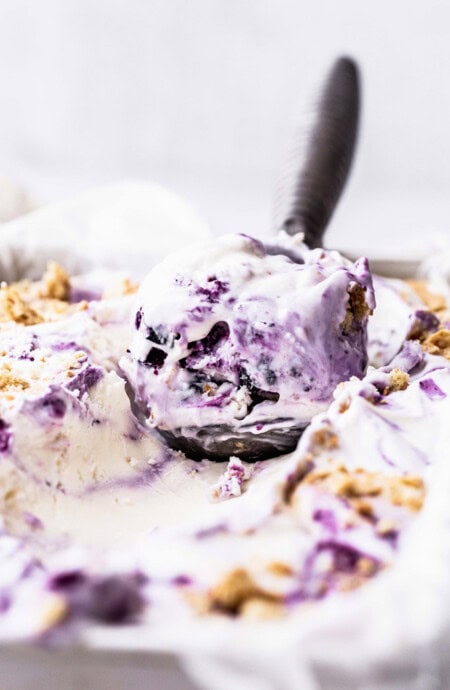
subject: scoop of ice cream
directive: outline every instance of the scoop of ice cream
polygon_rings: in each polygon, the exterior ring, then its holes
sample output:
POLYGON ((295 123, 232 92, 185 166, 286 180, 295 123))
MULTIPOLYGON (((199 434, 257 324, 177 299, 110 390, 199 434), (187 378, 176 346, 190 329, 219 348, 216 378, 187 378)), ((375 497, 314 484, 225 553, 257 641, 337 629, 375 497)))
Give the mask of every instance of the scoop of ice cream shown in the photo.
POLYGON ((367 363, 367 317, 374 305, 371 277, 365 259, 352 264, 335 251, 310 250, 303 244, 301 235, 291 238, 280 236, 278 245, 270 246, 244 235, 230 235, 170 256, 149 274, 139 290, 133 326, 134 332, 129 358, 121 362, 132 386, 137 404, 150 425, 169 435, 177 429, 187 437, 192 429, 209 427, 216 432, 223 426, 235 433, 261 434, 273 427, 306 427, 314 414, 325 409, 337 384, 353 375, 363 376, 367 363))

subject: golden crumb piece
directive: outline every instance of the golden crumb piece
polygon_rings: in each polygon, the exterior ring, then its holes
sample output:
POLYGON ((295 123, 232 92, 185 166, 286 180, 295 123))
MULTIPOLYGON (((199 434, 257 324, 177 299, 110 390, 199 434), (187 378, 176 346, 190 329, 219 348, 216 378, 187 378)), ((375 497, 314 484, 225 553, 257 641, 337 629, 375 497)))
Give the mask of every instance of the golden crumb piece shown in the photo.
POLYGON ((311 452, 307 452, 300 460, 295 470, 280 487, 280 498, 283 503, 289 504, 291 500, 296 488, 312 469, 314 456, 311 452))
POLYGON ((365 289, 357 283, 348 289, 349 298, 347 305, 345 318, 341 325, 344 333, 349 333, 354 325, 358 326, 361 321, 368 316, 371 312, 367 304, 365 297, 365 289))
POLYGON ((5 491, 2 497, 2 501, 3 505, 2 508, 8 512, 12 513, 18 501, 18 490, 16 487, 12 487, 5 491))
POLYGON ((122 293, 125 295, 135 294, 140 286, 136 283, 134 283, 127 278, 125 278, 122 283, 122 293))
POLYGON ((395 531, 396 531, 397 527, 394 521, 387 518, 381 518, 377 523, 376 527, 376 531, 379 535, 383 536, 395 531))
POLYGON ((403 477, 402 478, 402 484, 405 486, 412 487, 417 489, 421 489, 423 486, 423 482, 422 478, 416 475, 407 475, 403 477))
POLYGON ((42 625, 45 629, 52 628, 63 620, 64 620, 67 615, 68 611, 66 600, 60 595, 52 594, 44 602, 42 614, 42 625))
POLYGON ((314 485, 327 492, 346 500, 355 511, 362 517, 371 517, 375 512, 373 500, 377 498, 382 498, 397 506, 403 507, 415 512, 421 509, 425 495, 424 483, 421 477, 415 475, 399 476, 392 476, 377 472, 368 472, 360 468, 350 471, 344 467, 329 464, 325 473, 322 468, 315 469, 306 474, 291 495, 293 508, 301 504, 301 490, 303 485, 314 485))
POLYGON ((214 602, 224 608, 231 610, 237 610, 243 603, 246 599, 250 599, 258 594, 259 590, 253 580, 245 569, 238 568, 227 573, 217 585, 212 589, 211 594, 214 602))
POLYGON ((422 344, 424 351, 431 354, 440 355, 450 360, 450 330, 442 327, 440 330, 426 337, 422 344))
POLYGON ((368 500, 364 499, 360 499, 356 498, 352 503, 353 508, 356 510, 359 515, 365 518, 369 518, 373 516, 374 510, 373 506, 368 500))
POLYGON ((279 602, 269 601, 258 598, 251 598, 244 602, 240 610, 240 615, 249 620, 267 620, 280 618, 286 613, 284 608, 279 602))
POLYGON ((272 574, 276 576, 285 577, 289 577, 293 575, 293 571, 291 567, 287 564, 280 561, 274 561, 267 566, 267 570, 272 574))
POLYGON ((68 275, 64 269, 60 265, 55 262, 49 262, 47 269, 42 278, 42 285, 39 294, 40 297, 54 299, 64 301, 68 301, 70 293, 70 280, 68 275))
POLYGON ((376 563, 372 559, 363 556, 358 559, 357 565, 357 569, 360 574, 366 577, 374 574, 377 568, 376 563))
POLYGON ((366 583, 368 579, 374 575, 379 571, 380 564, 368 557, 363 556, 358 559, 356 566, 356 573, 346 574, 339 578, 336 584, 338 590, 342 592, 350 592, 366 583))
POLYGON ((349 409, 350 405, 350 400, 348 399, 346 399, 339 404, 339 408, 338 410, 340 414, 342 414, 346 412, 349 409))
POLYGON ((25 380, 19 377, 15 376, 8 371, 0 370, 0 391, 3 392, 13 388, 25 390, 25 389, 29 388, 29 383, 25 380))
POLYGON ((353 591, 367 582, 367 578, 361 574, 354 575, 347 575, 341 578, 336 585, 339 592, 345 593, 353 591))
POLYGON ((413 279, 405 281, 414 291, 423 303, 432 311, 438 311, 446 308, 446 301, 443 295, 431 292, 426 281, 413 279))
POLYGON ((77 311, 85 311, 89 308, 89 304, 86 300, 82 300, 84 301, 78 302, 75 306, 77 311))
POLYGON ((280 602, 280 596, 266 591, 260 588, 244 568, 237 568, 230 571, 211 589, 210 594, 214 607, 226 610, 233 613, 239 613, 241 608, 246 601, 252 599, 258 599, 271 602, 280 602))
POLYGON ((361 321, 371 313, 366 301, 365 296, 365 290, 361 285, 356 284, 349 289, 350 303, 350 307, 355 319, 358 321, 361 321))
POLYGON ((389 486, 389 497, 391 502, 395 505, 405 507, 414 512, 418 512, 422 508, 425 494, 425 489, 423 480, 419 477, 402 477, 396 482, 391 482, 389 486))
POLYGON ((393 392, 405 390, 409 384, 409 375, 404 371, 398 368, 394 368, 390 373, 390 383, 387 390, 386 394, 393 392))
POLYGON ((34 325, 44 321, 43 317, 39 313, 23 300, 18 291, 14 287, 8 286, 0 288, 0 321, 13 321, 22 325, 34 325))
POLYGON ((325 427, 314 432, 312 439, 312 443, 314 450, 333 450, 339 447, 339 443, 338 438, 336 434, 329 429, 325 427))

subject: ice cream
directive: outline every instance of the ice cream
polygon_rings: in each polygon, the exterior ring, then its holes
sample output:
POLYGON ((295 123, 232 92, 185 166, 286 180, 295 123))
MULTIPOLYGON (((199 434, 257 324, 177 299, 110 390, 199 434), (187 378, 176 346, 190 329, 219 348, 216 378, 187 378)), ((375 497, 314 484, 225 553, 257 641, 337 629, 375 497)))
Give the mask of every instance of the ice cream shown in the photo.
POLYGON ((6 528, 15 535, 33 537, 34 541, 44 541, 46 549, 51 544, 77 543, 116 546, 124 541, 136 543, 154 527, 187 517, 208 503, 207 489, 215 474, 203 478, 203 473, 193 471, 192 463, 165 448, 159 439, 142 429, 132 412, 123 377, 119 375, 118 360, 126 350, 129 339, 129 316, 134 296, 134 285, 113 272, 97 273, 71 280, 57 265, 52 265, 42 280, 35 283, 24 282, 0 288, 0 509, 6 528), (186 478, 190 478, 190 491, 184 493, 179 490, 186 478), (147 505, 149 489, 152 509, 149 517, 147 505))
POLYGON ((232 455, 251 460, 293 450, 302 430, 316 413, 327 408, 336 385, 354 375, 363 376, 367 363, 367 318, 375 305, 370 273, 364 260, 351 264, 335 251, 310 250, 303 244, 301 235, 291 238, 281 235, 277 245, 268 245, 244 235, 231 235, 171 256, 150 272, 139 290, 134 318, 134 334, 129 358, 121 363, 134 392, 136 403, 150 427, 158 429, 171 446, 185 451, 191 456, 224 459, 223 447, 232 455), (265 438, 268 433, 271 441, 255 455, 252 440, 265 438))
MULTIPOLYGON (((134 624, 141 645, 163 644, 172 649, 197 630, 213 642, 218 618, 234 639, 238 627, 255 620, 291 620, 301 627, 309 604, 317 608, 395 568, 412 539, 445 458, 450 397, 450 322, 442 304, 429 303, 424 285, 374 280, 379 299, 373 326, 367 313, 375 306, 366 263, 348 264, 337 252, 309 251, 294 241, 273 249, 245 237, 224 238, 217 256, 212 258, 215 279, 208 281, 210 266, 185 264, 196 281, 173 285, 165 268, 145 282, 137 295, 131 282, 109 273, 72 278, 53 265, 40 282, 4 286, 0 291, 0 490, 2 521, 0 532, 0 633, 5 637, 59 642, 88 634, 91 625, 134 624), (224 408, 198 404, 219 394, 189 390, 201 367, 211 379, 234 365, 247 368, 256 386, 245 385, 248 395, 267 383, 267 370, 258 366, 268 349, 277 382, 260 390, 279 392, 279 399, 258 401, 246 416, 267 425, 273 408, 282 419, 295 414, 307 428, 293 453, 261 462, 251 463, 233 456, 224 463, 191 460, 169 448, 141 418, 150 400, 161 420, 164 413, 175 424, 207 424, 222 414, 228 424, 240 424, 226 395, 224 408), (227 322, 227 339, 209 353, 193 345, 207 338, 216 323, 227 322), (286 376, 288 342, 303 364, 297 377, 286 376), (128 397, 124 369, 129 381, 142 385, 141 410, 136 418, 134 396, 128 397), (323 380, 310 376, 311 389, 304 391, 307 362, 323 380), (184 310, 199 316, 181 323, 184 310), (231 270, 244 257, 245 271, 231 270), (302 320, 290 327, 295 308, 302 320), (238 323, 244 312, 250 332, 238 323), (302 382, 299 399, 294 398, 296 382, 302 382), (367 348, 374 364, 366 371, 367 348), (186 373, 186 398, 181 397, 183 377, 186 373), (147 372, 155 379, 156 389, 149 387, 147 372), (316 359, 306 337, 311 332, 316 359), (149 299, 153 284, 159 299, 149 299), (276 325, 264 331, 264 320, 276 325)), ((332 629, 343 618, 327 617, 332 629)))

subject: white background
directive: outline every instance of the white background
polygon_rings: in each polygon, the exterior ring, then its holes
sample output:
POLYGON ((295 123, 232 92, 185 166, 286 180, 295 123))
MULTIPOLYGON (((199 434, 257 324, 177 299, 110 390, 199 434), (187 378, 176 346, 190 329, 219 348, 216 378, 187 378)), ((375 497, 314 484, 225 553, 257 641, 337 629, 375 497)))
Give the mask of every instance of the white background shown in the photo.
POLYGON ((158 181, 191 198, 217 232, 240 231, 260 234, 270 229, 275 182, 294 133, 326 70, 337 55, 348 52, 358 59, 364 76, 364 118, 354 175, 328 235, 330 245, 378 248, 379 253, 409 251, 450 227, 450 2, 433 0, 201 0, 0 0, 0 173, 28 187, 39 201, 61 199, 91 186, 135 177, 158 181))

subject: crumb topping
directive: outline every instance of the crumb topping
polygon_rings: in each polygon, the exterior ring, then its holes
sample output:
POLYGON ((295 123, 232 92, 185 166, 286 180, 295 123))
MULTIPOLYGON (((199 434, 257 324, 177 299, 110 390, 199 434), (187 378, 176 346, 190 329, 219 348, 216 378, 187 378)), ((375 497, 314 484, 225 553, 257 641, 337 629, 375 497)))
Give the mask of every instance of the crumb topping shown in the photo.
POLYGON ((396 523, 392 520, 387 518, 381 518, 377 523, 376 530, 379 535, 384 536, 394 532, 397 527, 396 523))
POLYGON ((287 564, 280 561, 275 561, 268 564, 267 569, 271 574, 276 576, 283 577, 289 577, 293 575, 293 571, 291 567, 287 564))
POLYGON ((23 300, 17 289, 12 286, 5 286, 0 288, 0 320, 4 322, 7 321, 12 321, 18 324, 29 326, 43 322, 44 320, 41 314, 23 300))
POLYGON ((44 604, 42 612, 42 625, 44 629, 50 628, 61 622, 68 614, 68 608, 66 600, 63 596, 56 594, 50 594, 47 598, 44 604))
POLYGON ((347 305, 345 318, 342 324, 342 326, 344 333, 349 333, 356 321, 358 324, 371 313, 366 301, 365 294, 365 290, 360 284, 353 284, 348 291, 349 297, 347 305))
POLYGON ((324 427, 315 432, 312 437, 312 446, 315 451, 319 450, 333 450, 339 447, 339 442, 337 434, 332 431, 326 427, 324 427))
POLYGON ((69 300, 70 296, 70 278, 64 269, 55 262, 50 262, 41 280, 33 282, 25 279, 9 285, 4 284, 0 289, 0 323, 2 328, 9 328, 15 324, 26 326, 31 326, 45 322, 53 322, 77 312, 87 310, 89 302, 83 301, 71 304, 69 300))
POLYGON ((390 381, 389 386, 386 387, 384 391, 384 395, 388 395, 390 393, 404 390, 408 387, 409 383, 409 374, 402 370, 398 368, 394 368, 390 373, 390 381))
POLYGON ((68 301, 70 292, 70 280, 68 275, 64 269, 60 265, 55 262, 49 262, 47 269, 42 278, 42 286, 39 292, 39 297, 54 299, 62 301, 68 301))
POLYGON ((394 476, 368 472, 361 468, 352 471, 341 465, 331 464, 314 469, 307 474, 292 495, 290 500, 292 504, 300 499, 296 495, 298 489, 305 485, 313 485, 340 498, 345 499, 359 515, 370 517, 374 513, 372 503, 370 499, 383 498, 393 505, 405 508, 413 512, 419 511, 422 507, 425 495, 425 489, 423 479, 417 475, 394 476))
POLYGON ((367 579, 376 573, 379 569, 376 563, 370 559, 363 557, 358 560, 357 567, 358 573, 344 576, 337 580, 337 589, 341 592, 350 592, 358 588, 367 582, 367 579))
POLYGON ((348 399, 341 401, 341 403, 339 405, 339 413, 342 414, 346 412, 349 409, 350 405, 350 400, 348 397, 348 399))
POLYGON ((25 380, 21 378, 16 376, 4 368, 0 372, 0 391, 4 392, 12 388, 17 388, 23 390, 29 388, 29 383, 25 380))
POLYGON ((422 302, 433 312, 442 310, 446 308, 446 301, 444 296, 442 295, 431 292, 426 281, 422 280, 411 279, 406 281, 405 281, 415 292, 422 302))
POLYGON ((285 613, 285 608, 278 602, 265 600, 258 598, 250 598, 243 603, 240 610, 240 615, 249 620, 267 620, 281 618, 285 613))
POLYGON ((221 610, 231 613, 240 613, 244 605, 251 600, 273 603, 281 602, 281 596, 269 592, 259 587, 245 568, 237 568, 230 571, 211 589, 210 593, 212 608, 221 610))
POLYGON ((441 355, 450 361, 450 330, 442 327, 440 330, 427 336, 422 343, 422 347, 425 352, 436 355, 441 355))

